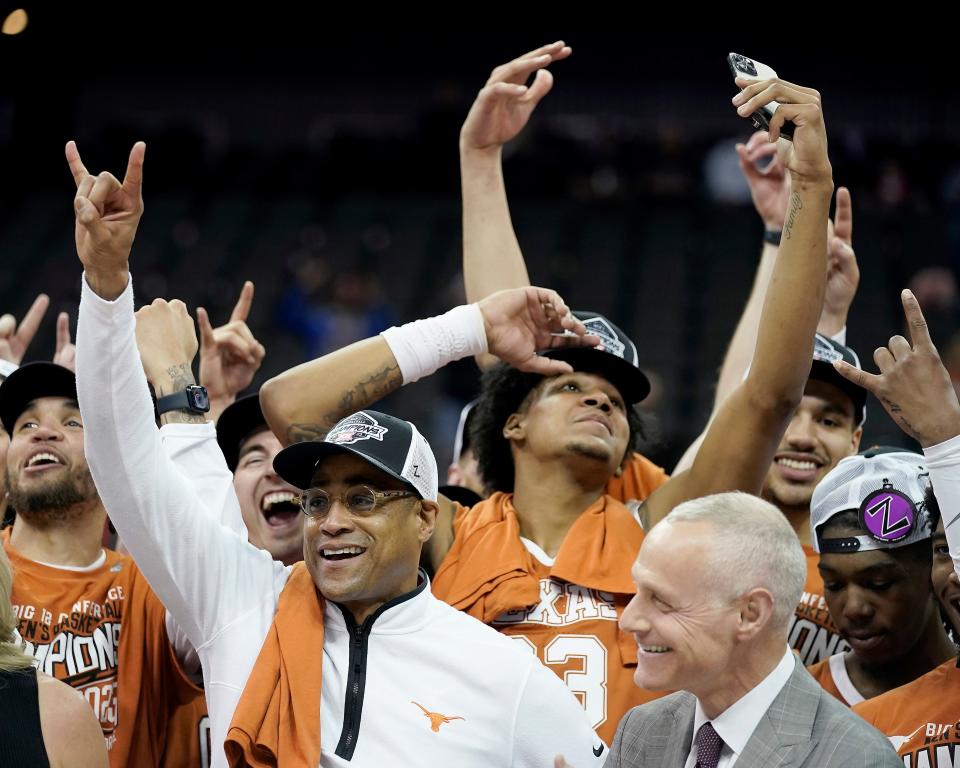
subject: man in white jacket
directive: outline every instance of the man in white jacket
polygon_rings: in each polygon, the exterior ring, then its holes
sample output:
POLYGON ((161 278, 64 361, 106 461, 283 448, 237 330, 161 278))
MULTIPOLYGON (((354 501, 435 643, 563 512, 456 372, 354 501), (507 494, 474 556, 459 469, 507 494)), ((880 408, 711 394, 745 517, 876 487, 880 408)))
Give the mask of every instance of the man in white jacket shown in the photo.
MULTIPOLYGON (((76 246, 85 270, 77 337, 77 380, 89 465, 104 502, 122 538, 159 596, 194 644, 202 661, 214 745, 222 744, 236 706, 255 667, 265 637, 277 635, 274 617, 286 585, 309 573, 315 587, 303 605, 304 632, 312 614, 323 631, 321 680, 306 681, 320 701, 318 722, 311 723, 311 712, 285 711, 277 762, 285 766, 388 765, 543 766, 561 751, 581 767, 601 763, 605 755, 578 704, 562 683, 519 645, 434 599, 416 565, 420 546, 431 534, 436 512, 436 465, 431 451, 412 425, 369 412, 352 415, 326 444, 329 455, 308 457, 310 490, 303 496, 312 513, 306 524, 305 566, 284 567, 218 519, 219 512, 205 505, 189 474, 216 476, 200 459, 200 445, 190 452, 191 466, 178 468, 163 450, 147 386, 148 377, 159 399, 195 386, 190 367, 198 345, 192 323, 182 302, 155 302, 150 308, 152 334, 141 333, 138 355, 128 257, 143 208, 141 190, 144 144, 135 144, 123 183, 108 173, 90 176, 71 142, 66 153, 76 182, 76 246), (377 463, 373 454, 344 450, 358 434, 377 434, 366 442, 381 443, 388 432, 409 438, 403 465, 377 463), (370 509, 353 489, 359 484, 373 489, 375 504, 370 509)), ((583 330, 555 292, 530 288, 490 297, 472 310, 483 345, 521 365, 530 364, 533 351, 572 330, 572 343, 584 344, 583 330)), ((207 448, 211 468, 223 464, 211 425, 204 424, 199 397, 186 398, 180 433, 196 431, 195 440, 207 448)), ((276 673, 295 686, 302 686, 296 662, 276 673)), ((290 477, 303 471, 303 457, 293 457, 290 477)), ((222 749, 215 750, 214 765, 228 764, 222 749)), ((317 668, 313 658, 303 660, 304 668, 317 668)), ((232 765, 249 764, 234 753, 232 765)))

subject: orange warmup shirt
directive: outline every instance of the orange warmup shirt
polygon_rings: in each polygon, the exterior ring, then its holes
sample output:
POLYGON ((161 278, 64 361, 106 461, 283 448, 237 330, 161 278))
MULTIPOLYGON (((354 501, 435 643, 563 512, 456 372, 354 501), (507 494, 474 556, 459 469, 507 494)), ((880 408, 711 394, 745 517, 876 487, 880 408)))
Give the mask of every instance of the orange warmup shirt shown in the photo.
POLYGON ((960 671, 957 657, 948 661, 912 682, 856 705, 852 710, 887 735, 903 761, 905 768, 954 768, 960 764, 960 671))
POLYGON ((618 629, 618 618, 636 590, 629 573, 644 534, 630 511, 613 497, 603 496, 580 516, 568 533, 552 565, 541 563, 521 541, 519 524, 510 494, 498 493, 470 509, 460 508, 455 519, 455 542, 434 577, 434 595, 525 644, 549 668, 556 672, 580 701, 600 738, 611 744, 619 721, 629 708, 662 695, 637 688, 633 676, 637 660, 637 646, 633 636, 618 629))
POLYGON ((105 561, 96 569, 80 571, 49 566, 26 559, 10 546, 8 529, 1 535, 14 575, 11 600, 18 619, 18 631, 40 670, 72 686, 83 694, 101 723, 112 768, 151 766, 199 768, 209 764, 209 750, 200 742, 206 713, 202 690, 193 685, 183 674, 166 633, 165 610, 131 559, 106 549, 105 561))
POLYGON ((806 666, 811 666, 827 659, 835 654, 850 650, 850 646, 840 635, 830 615, 824 596, 824 583, 817 567, 819 556, 810 546, 804 546, 807 562, 807 578, 801 599, 790 625, 788 640, 789 646, 796 651, 802 663, 806 666))

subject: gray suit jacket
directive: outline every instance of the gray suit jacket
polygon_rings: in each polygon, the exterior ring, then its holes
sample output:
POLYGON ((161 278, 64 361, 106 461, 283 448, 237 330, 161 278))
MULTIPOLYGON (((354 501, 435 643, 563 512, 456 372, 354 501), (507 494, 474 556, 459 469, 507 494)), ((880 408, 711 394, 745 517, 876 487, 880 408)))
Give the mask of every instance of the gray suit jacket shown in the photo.
MULTIPOLYGON (((842 766, 852 768, 903 768, 903 764, 886 737, 825 692, 799 662, 788 681, 759 723, 736 762, 735 768, 782 768, 842 766)), ((679 692, 631 709, 622 719, 604 768, 683 768, 691 747, 695 714, 695 696, 686 692, 679 692)))

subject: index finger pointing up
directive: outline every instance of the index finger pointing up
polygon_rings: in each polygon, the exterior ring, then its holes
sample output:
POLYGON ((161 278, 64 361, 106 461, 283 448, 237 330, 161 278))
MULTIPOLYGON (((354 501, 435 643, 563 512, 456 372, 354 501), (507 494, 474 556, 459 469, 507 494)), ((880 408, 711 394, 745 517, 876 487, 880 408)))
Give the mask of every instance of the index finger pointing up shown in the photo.
POLYGON ((134 145, 130 153, 127 169, 123 182, 123 188, 129 194, 135 194, 139 195, 142 185, 144 156, 145 154, 145 143, 141 141, 137 141, 134 145))
POLYGON ((919 304, 912 291, 908 289, 901 292, 901 297, 905 317, 911 338, 911 342, 914 349, 923 348, 929 349, 934 348, 929 332, 928 327, 919 304))
POLYGON ((81 183, 89 174, 81 159, 76 143, 72 140, 66 144, 65 151, 67 161, 76 185, 79 187, 81 183))

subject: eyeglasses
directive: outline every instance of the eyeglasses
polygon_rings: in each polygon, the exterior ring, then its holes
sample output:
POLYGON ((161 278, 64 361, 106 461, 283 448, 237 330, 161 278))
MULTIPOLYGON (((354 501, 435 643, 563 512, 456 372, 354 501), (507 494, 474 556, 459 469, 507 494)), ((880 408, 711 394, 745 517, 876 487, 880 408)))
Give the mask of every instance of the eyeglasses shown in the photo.
POLYGON ((299 505, 307 516, 315 518, 321 518, 327 515, 335 502, 339 500, 353 516, 368 516, 385 500, 418 495, 410 491, 376 491, 368 486, 358 485, 349 488, 341 494, 333 495, 321 488, 311 488, 306 490, 298 496, 299 505))

